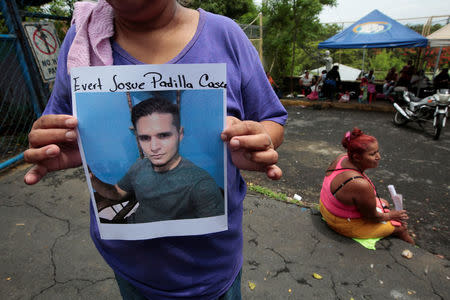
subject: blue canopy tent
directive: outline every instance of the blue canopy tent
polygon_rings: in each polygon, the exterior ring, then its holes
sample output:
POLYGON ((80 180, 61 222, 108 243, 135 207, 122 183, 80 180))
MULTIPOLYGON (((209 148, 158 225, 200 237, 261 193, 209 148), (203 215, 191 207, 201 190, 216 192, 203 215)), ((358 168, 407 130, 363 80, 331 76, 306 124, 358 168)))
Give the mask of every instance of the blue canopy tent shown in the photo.
POLYGON ((343 31, 324 41, 318 44, 318 48, 352 49, 359 48, 385 48, 400 47, 404 48, 411 47, 427 47, 427 39, 421 35, 396 21, 388 17, 379 11, 375 10, 370 13, 343 31))
POLYGON ((390 18, 376 9, 350 26, 346 29, 330 38, 318 44, 319 49, 327 48, 342 49, 355 49, 364 48, 363 57, 362 69, 364 73, 364 61, 367 48, 391 48, 426 47, 428 42, 426 38, 409 28, 390 18))

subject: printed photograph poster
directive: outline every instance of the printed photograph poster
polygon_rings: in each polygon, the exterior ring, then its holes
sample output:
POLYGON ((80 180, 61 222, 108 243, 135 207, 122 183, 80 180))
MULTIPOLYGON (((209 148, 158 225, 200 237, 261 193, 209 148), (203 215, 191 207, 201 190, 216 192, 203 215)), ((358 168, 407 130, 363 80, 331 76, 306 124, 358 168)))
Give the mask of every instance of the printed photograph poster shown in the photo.
POLYGON ((171 236, 199 235, 227 230, 226 147, 219 136, 225 126, 226 106, 226 64, 196 64, 168 65, 149 65, 86 67, 72 68, 71 73, 71 84, 74 116, 78 119, 79 147, 101 238, 106 239, 137 240, 171 236))

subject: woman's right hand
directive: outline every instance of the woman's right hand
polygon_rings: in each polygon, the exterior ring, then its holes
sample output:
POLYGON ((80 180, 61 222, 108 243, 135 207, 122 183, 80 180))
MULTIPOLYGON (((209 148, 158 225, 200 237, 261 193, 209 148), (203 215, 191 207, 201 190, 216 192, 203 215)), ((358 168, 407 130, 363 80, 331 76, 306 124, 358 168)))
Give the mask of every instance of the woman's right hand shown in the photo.
POLYGON ((401 222, 407 221, 405 220, 409 219, 408 214, 407 216, 406 210, 392 210, 387 213, 389 217, 389 220, 393 220, 401 222))
POLYGON ((75 167, 81 165, 81 158, 78 147, 76 130, 77 124, 77 119, 70 115, 45 115, 35 121, 28 136, 29 142, 29 149, 24 152, 24 158, 26 162, 34 164, 32 168, 25 174, 24 179, 25 183, 31 185, 38 182, 49 172, 75 167))

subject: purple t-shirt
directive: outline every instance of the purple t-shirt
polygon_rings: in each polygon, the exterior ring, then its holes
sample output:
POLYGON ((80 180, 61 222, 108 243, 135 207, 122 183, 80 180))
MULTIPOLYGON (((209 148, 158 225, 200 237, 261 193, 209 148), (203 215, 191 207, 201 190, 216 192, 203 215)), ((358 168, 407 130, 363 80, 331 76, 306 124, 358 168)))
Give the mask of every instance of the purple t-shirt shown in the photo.
MULTIPOLYGON (((243 245, 242 228, 243 200, 246 193, 246 185, 238 170, 232 163, 228 152, 227 178, 228 188, 228 231, 205 235, 178 237, 169 237, 138 241, 104 240, 100 238, 93 209, 91 204, 91 236, 97 248, 108 264, 118 273, 133 284, 150 299, 215 299, 229 288, 242 267, 242 249, 243 245)), ((287 118, 287 114, 274 92, 266 77, 256 50, 237 24, 225 17, 209 13, 199 9, 200 17, 198 27, 194 37, 180 53, 168 63, 175 64, 204 63, 227 63, 227 114, 242 120, 252 120, 257 121, 270 120, 284 125, 287 118)), ((45 110, 44 114, 72 114, 70 78, 67 74, 67 54, 75 34, 73 26, 68 32, 61 47, 58 65, 57 76, 52 94, 45 110)), ((112 42, 114 65, 130 65, 143 63, 128 54, 117 43, 112 42)))

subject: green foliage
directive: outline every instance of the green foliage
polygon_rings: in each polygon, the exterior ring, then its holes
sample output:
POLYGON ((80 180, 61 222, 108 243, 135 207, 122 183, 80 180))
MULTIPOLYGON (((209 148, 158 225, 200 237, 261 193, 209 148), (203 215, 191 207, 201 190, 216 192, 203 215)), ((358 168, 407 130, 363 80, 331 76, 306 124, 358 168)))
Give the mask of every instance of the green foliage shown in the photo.
POLYGON ((390 68, 395 67, 398 73, 405 64, 405 59, 398 55, 398 52, 393 49, 375 49, 374 54, 370 56, 368 60, 369 62, 369 67, 366 69, 382 70, 386 70, 386 74, 390 68))
MULTIPOLYGON (((281 82, 282 77, 293 75, 298 75, 304 70, 320 65, 320 56, 317 49, 317 40, 333 32, 338 28, 334 25, 320 25, 318 17, 322 9, 323 5, 334 5, 336 0, 266 0, 262 2, 261 10, 263 14, 264 22, 264 44, 263 42, 265 62, 267 70, 271 69, 271 73, 277 82, 281 82), (293 58, 293 45, 296 49, 293 58), (292 62, 294 62, 294 70, 292 70, 292 62)), ((286 90, 286 86, 281 88, 286 90)))
POLYGON ((2 17, 0 20, 0 34, 8 34, 9 32, 9 31, 7 27, 5 19, 2 17))
MULTIPOLYGON (((20 10, 24 10, 28 12, 35 13, 41 13, 59 16, 71 17, 73 9, 73 3, 77 0, 30 0, 28 1, 17 1, 18 6, 20 10)), ((67 22, 61 21, 53 21, 60 37, 60 39, 64 38, 67 27, 67 22)), ((4 18, 0 18, 0 33, 4 34, 8 33, 8 29, 6 26, 4 18)), ((37 21, 33 18, 25 18, 24 21, 37 21)))
MULTIPOLYGON (((332 57, 334 58, 334 62, 344 64, 361 70, 363 58, 363 49, 338 49, 333 52, 332 53, 332 57)), ((371 52, 369 48, 367 52, 371 52)), ((367 57, 366 59, 366 67, 367 65, 367 57)))
MULTIPOLYGON (((413 25, 409 24, 404 25, 411 29, 415 31, 421 35, 423 30, 424 24, 415 24, 413 25)), ((439 29, 443 27, 441 24, 437 23, 435 24, 433 24, 430 29, 430 34, 439 29)))
POLYGON ((285 194, 281 193, 277 193, 267 188, 261 186, 250 184, 249 183, 248 188, 251 192, 252 191, 262 194, 268 197, 286 202, 288 199, 288 198, 285 194))
POLYGON ((310 207, 314 205, 312 205, 292 198, 283 193, 279 193, 275 192, 268 188, 250 183, 248 183, 247 186, 248 190, 251 191, 264 195, 275 200, 298 205, 299 206, 306 207, 310 207))
POLYGON ((30 12, 35 12, 53 15, 70 17, 73 11, 73 4, 76 0, 55 0, 51 1, 47 1, 48 3, 44 5, 38 6, 27 6, 25 9, 30 12))
MULTIPOLYGON (((47 14, 56 16, 71 17, 73 10, 73 4, 77 0, 55 0, 51 1, 45 1, 49 3, 39 6, 27 6, 25 9, 30 12, 47 14)), ((60 42, 64 39, 66 33, 70 25, 68 21, 50 20, 54 23, 60 42)), ((27 21, 36 21, 35 19, 27 18, 27 21)))
POLYGON ((257 10, 255 5, 252 0, 229 0, 225 1, 211 0, 194 0, 189 2, 186 6, 194 9, 201 8, 207 11, 218 14, 223 15, 242 23, 249 22, 255 18, 257 14, 257 10))

